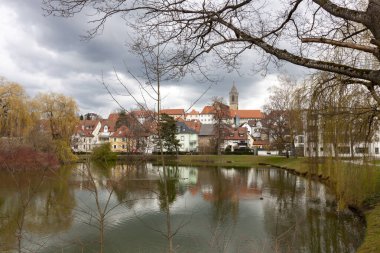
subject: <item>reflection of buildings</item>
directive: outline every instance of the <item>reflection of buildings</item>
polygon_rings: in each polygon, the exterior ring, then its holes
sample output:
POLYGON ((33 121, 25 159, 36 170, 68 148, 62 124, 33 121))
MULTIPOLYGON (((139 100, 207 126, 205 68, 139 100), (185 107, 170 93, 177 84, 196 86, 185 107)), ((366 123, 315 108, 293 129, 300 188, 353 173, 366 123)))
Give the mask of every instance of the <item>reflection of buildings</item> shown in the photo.
POLYGON ((236 201, 240 199, 258 199, 262 195, 261 182, 258 183, 256 179, 252 176, 254 169, 248 170, 222 169, 215 169, 215 171, 205 170, 198 170, 198 183, 190 188, 192 195, 200 194, 204 200, 211 201, 231 200, 236 201))
MULTIPOLYGON (((152 185, 156 184, 164 175, 162 166, 153 166, 150 162, 145 164, 128 164, 118 164, 109 169, 101 169, 97 170, 93 165, 91 169, 93 180, 96 186, 108 186, 116 182, 121 182, 126 181, 131 182, 135 181, 141 183, 150 181, 152 185), (106 175, 101 173, 107 171, 106 175)), ((197 183, 198 175, 198 170, 191 167, 182 167, 166 166, 168 177, 178 181, 178 185, 193 185, 197 183)), ((71 184, 77 186, 81 189, 88 189, 92 183, 92 180, 88 172, 86 164, 78 164, 77 170, 73 172, 71 184)))

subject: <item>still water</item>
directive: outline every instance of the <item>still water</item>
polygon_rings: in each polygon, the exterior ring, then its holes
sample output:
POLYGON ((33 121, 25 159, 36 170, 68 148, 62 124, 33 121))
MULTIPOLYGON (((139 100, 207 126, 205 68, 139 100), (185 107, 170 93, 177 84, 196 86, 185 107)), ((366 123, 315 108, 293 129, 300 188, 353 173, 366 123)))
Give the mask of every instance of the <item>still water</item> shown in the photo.
POLYGON ((57 171, 46 170, 30 173, 11 173, 1 172, 0 177, 0 252, 63 252, 67 253, 82 252, 233 252, 257 252, 261 253, 284 252, 354 252, 362 241, 365 231, 365 227, 360 219, 348 210, 337 212, 335 196, 322 184, 293 175, 283 170, 263 168, 234 169, 205 167, 185 167, 175 166, 163 167, 150 164, 128 165, 117 165, 110 168, 94 165, 78 164, 77 168, 64 168, 57 171))

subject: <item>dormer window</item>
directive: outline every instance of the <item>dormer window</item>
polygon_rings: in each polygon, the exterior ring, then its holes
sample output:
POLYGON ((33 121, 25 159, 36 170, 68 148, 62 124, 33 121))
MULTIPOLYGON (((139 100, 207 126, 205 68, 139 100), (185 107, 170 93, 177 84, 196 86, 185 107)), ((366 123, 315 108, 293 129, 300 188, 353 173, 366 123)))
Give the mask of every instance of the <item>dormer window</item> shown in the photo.
POLYGON ((108 126, 106 124, 104 127, 104 132, 107 133, 108 131, 108 126))

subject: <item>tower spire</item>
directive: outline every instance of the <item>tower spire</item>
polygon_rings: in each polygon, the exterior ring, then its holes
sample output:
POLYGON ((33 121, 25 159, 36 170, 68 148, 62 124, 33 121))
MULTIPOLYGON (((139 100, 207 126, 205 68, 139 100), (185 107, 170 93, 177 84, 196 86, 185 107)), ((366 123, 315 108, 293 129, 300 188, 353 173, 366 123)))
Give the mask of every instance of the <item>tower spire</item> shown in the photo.
POLYGON ((229 93, 229 104, 231 109, 238 110, 238 98, 239 94, 235 85, 235 80, 233 80, 233 85, 229 93))

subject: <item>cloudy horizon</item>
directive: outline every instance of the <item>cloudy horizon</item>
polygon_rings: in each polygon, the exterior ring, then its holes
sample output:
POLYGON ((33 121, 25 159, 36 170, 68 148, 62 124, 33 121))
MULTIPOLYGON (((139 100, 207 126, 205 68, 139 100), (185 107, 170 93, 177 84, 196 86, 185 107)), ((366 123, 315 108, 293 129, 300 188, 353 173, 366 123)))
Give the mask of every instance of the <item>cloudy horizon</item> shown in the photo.
MULTIPOLYGON (((0 11, 2 15, 0 19, 0 51, 1 58, 0 65, 0 75, 7 80, 21 84, 25 89, 28 95, 32 97, 41 92, 57 92, 73 97, 77 102, 81 113, 94 112, 104 116, 119 108, 102 84, 102 79, 109 85, 120 103, 127 109, 136 108, 136 103, 131 96, 127 96, 116 80, 115 71, 141 103, 144 99, 136 81, 128 72, 127 69, 138 77, 143 68, 138 57, 130 52, 127 46, 130 37, 123 20, 115 16, 107 23, 102 34, 90 40, 83 40, 82 36, 92 27, 88 24, 90 17, 84 14, 69 18, 47 17, 43 15, 40 0, 23 1, 19 0, 3 0, 0 4, 0 11)), ((252 70, 256 61, 254 53, 248 52, 243 55, 241 65, 238 71, 228 72, 226 68, 217 69, 213 73, 221 80, 216 84, 211 85, 207 82, 200 82, 189 75, 177 82, 173 81, 163 82, 162 86, 163 96, 163 103, 162 108, 180 108, 187 109, 212 85, 193 107, 197 110, 210 103, 212 97, 219 96, 224 98, 228 103, 228 94, 234 82, 239 92, 239 109, 261 109, 268 97, 268 88, 278 83, 278 77, 283 74, 291 75, 297 78, 301 78, 307 74, 307 70, 287 63, 280 69, 269 67, 265 76, 252 70)), ((154 100, 147 104, 153 108, 154 100)), ((139 79, 143 84, 145 79, 139 79)))

